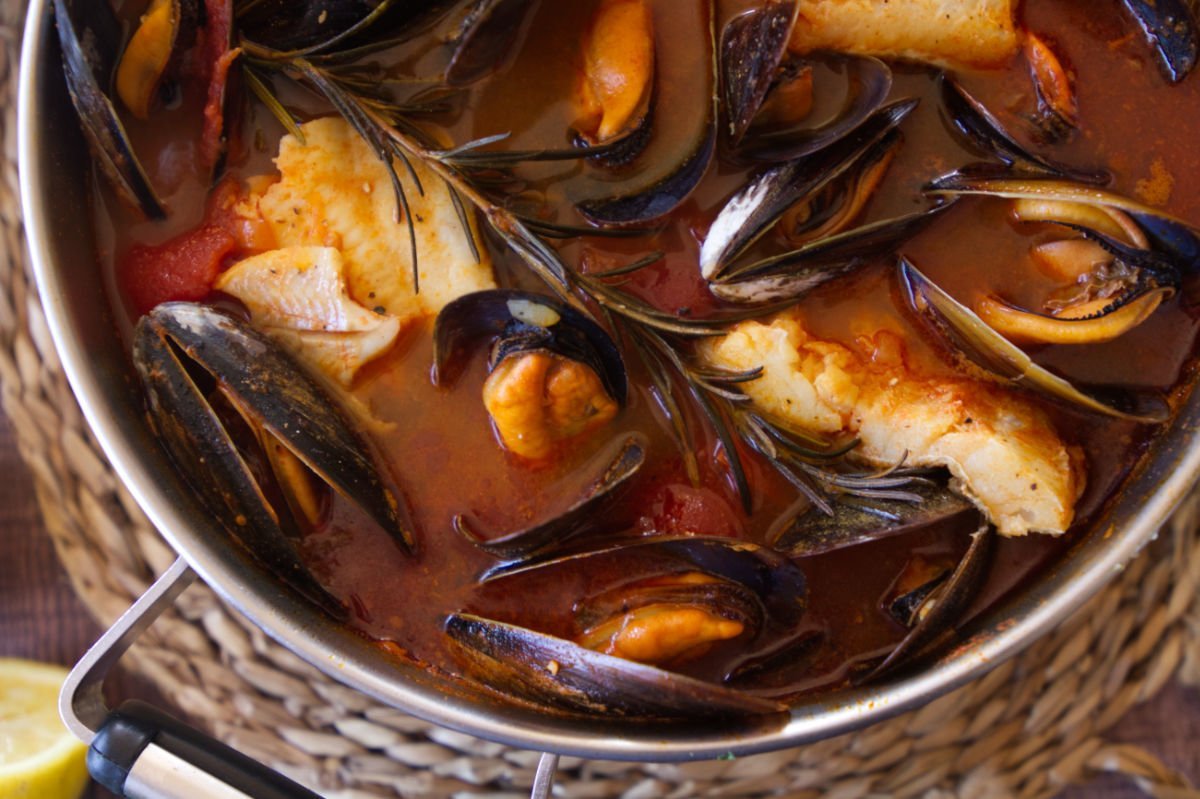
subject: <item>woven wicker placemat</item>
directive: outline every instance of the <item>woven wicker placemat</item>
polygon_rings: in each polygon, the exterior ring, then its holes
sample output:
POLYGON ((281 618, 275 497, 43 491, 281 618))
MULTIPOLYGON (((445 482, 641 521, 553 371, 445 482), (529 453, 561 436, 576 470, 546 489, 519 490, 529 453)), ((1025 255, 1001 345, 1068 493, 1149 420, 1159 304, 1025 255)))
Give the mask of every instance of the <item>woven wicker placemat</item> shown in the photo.
MULTIPOLYGON (((853 734, 796 749, 730 761, 653 765, 562 759, 555 794, 574 797, 838 797, 1047 797, 1102 772, 1124 773, 1152 797, 1200 799, 1188 781, 1142 749, 1108 743, 1102 735, 1133 706, 1150 698, 1171 678, 1200 685, 1200 499, 1199 492, 1187 500, 1148 549, 1094 600, 1019 657, 924 708, 853 734)), ((220 738, 331 797, 527 796, 538 756, 431 726, 344 687, 302 662, 224 605, 206 586, 195 586, 142 637, 123 662, 152 681, 169 700, 220 738)), ((174 554, 148 523, 110 468, 80 414, 57 360, 26 261, 16 176, 15 86, 23 2, 0 2, 0 101, 5 159, 0 187, 0 383, 5 411, 14 423, 21 453, 31 469, 48 530, 77 592, 101 624, 108 625, 174 560, 174 554)))

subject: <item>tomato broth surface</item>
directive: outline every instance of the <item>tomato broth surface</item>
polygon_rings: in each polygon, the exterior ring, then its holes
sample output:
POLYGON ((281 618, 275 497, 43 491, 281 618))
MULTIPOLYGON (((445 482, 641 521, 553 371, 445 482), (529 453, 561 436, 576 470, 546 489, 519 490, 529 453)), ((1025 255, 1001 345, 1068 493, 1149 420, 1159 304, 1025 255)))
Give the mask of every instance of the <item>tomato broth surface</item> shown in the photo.
MULTIPOLYGON (((703 424, 696 449, 702 481, 694 485, 644 366, 625 349, 630 398, 615 420, 545 463, 532 465, 504 451, 480 399, 487 372, 483 347, 451 386, 432 383, 432 318, 406 326, 396 347, 358 373, 352 397, 378 421, 368 433, 402 496, 416 532, 417 552, 410 557, 348 501, 329 495, 321 522, 301 541, 303 559, 326 587, 350 609, 349 624, 404 656, 448 674, 461 673, 443 630, 447 615, 462 610, 566 637, 574 636, 573 610, 579 601, 621 581, 632 567, 619 556, 481 584, 481 575, 498 562, 453 529, 459 515, 486 537, 497 537, 567 510, 619 438, 636 433, 647 450, 646 464, 591 523, 597 538, 662 533, 703 534, 766 543, 776 520, 797 501, 797 492, 760 457, 742 447, 753 495, 749 514, 743 509, 717 439, 703 424)), ((1195 75, 1169 87, 1145 41, 1117 2, 1064 1, 1022 4, 1019 26, 1050 42, 1072 72, 1079 105, 1079 132, 1066 143, 1021 142, 1060 162, 1110 170, 1113 191, 1142 199, 1192 223, 1200 222, 1200 83, 1195 75)), ((853 347, 880 329, 897 333, 908 362, 928 375, 956 374, 947 353, 909 313, 895 274, 898 252, 963 303, 991 293, 1028 308, 1053 287, 1030 263, 1029 246, 1057 235, 1049 226, 1017 225, 1003 200, 966 198, 906 243, 846 277, 824 284, 800 300, 806 327, 813 336, 853 347)), ((965 552, 978 519, 961 520, 798 560, 808 580, 808 607, 802 623, 811 645, 756 690, 782 699, 842 686, 898 643, 907 631, 880 607, 897 576, 913 556, 953 563, 965 552)), ((644 186, 682 160, 710 111, 705 2, 653 0, 658 64, 653 132, 646 150, 630 165, 612 170, 583 160, 521 166, 522 200, 556 209, 558 221, 579 225, 569 205, 644 186)), ((429 122, 449 144, 505 132, 504 149, 568 148, 580 38, 598 2, 541 3, 505 68, 467 89, 456 109, 429 122)), ((631 276, 621 288, 684 319, 726 311, 697 272, 700 244, 724 202, 755 173, 721 151, 697 189, 650 233, 628 239, 587 236, 556 244, 564 261, 584 272, 599 272, 661 250, 665 257, 631 276)), ((129 253, 137 246, 156 246, 214 220, 207 176, 190 165, 197 103, 185 93, 183 103, 149 124, 130 120, 131 135, 173 212, 166 222, 143 222, 104 191, 98 192, 98 227, 114 305, 137 317, 129 289, 129 253)), ((1028 584, 1077 540, 1135 465, 1154 428, 1081 414, 1037 398, 1063 438, 1086 455, 1087 485, 1067 535, 999 539, 987 577, 969 616, 1028 584)), ((1176 296, 1136 329, 1106 344, 1030 348, 1038 362, 1081 384, 1116 384, 1172 392, 1187 381, 1197 329, 1197 319, 1176 296)), ((954 134, 938 96, 935 68, 895 62, 891 99, 917 97, 921 103, 902 126, 903 145, 861 218, 874 221, 928 207, 920 188, 934 178, 980 158, 954 134)), ((1020 57, 996 69, 955 72, 963 85, 1021 135, 1035 95, 1025 63, 1020 57)), ((283 128, 260 106, 252 106, 242 120, 224 170, 233 183, 269 172, 283 128)), ((436 75, 444 64, 444 49, 430 34, 373 57, 392 74, 436 75)), ((546 292, 496 236, 487 237, 501 284, 546 292)), ((718 681, 736 658, 736 640, 678 667, 685 673, 718 681)), ((817 111, 837 98, 839 75, 817 70, 817 111)), ((302 117, 328 113, 306 95, 283 92, 302 117)), ((731 0, 718 4, 717 27, 753 3, 731 0)), ((123 12, 135 17, 141 4, 124 3, 123 12)), ((781 249, 768 235, 761 248, 781 249)))

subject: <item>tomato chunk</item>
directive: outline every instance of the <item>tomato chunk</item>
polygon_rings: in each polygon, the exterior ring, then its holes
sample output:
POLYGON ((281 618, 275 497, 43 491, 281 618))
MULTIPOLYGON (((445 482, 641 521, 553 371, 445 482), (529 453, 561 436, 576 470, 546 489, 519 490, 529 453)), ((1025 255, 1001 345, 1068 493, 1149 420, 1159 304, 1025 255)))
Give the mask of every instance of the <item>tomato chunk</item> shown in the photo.
POLYGON ((138 314, 144 314, 160 303, 171 301, 200 300, 208 295, 221 267, 224 258, 234 250, 237 243, 233 236, 223 228, 213 225, 204 225, 157 246, 136 245, 130 250, 123 263, 122 276, 126 290, 138 314))
POLYGON ((683 483, 670 483, 660 487, 647 506, 649 511, 639 522, 643 530, 669 535, 686 534, 727 537, 741 537, 744 531, 737 512, 718 492, 706 487, 697 488, 683 483))

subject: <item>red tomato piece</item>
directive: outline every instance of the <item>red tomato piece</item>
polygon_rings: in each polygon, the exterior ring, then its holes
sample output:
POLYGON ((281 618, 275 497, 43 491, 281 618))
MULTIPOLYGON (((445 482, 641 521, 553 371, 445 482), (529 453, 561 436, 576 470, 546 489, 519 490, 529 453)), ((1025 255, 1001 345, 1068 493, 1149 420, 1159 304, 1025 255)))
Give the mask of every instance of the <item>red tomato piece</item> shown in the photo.
POLYGON ((685 483, 670 483, 661 486, 648 505, 649 514, 641 520, 642 528, 661 534, 691 534, 707 536, 740 537, 744 534, 738 513, 723 496, 713 489, 704 487, 697 488, 685 483))
POLYGON ((127 293, 138 314, 144 314, 160 303, 171 301, 197 301, 207 296, 219 272, 224 258, 233 251, 237 243, 231 234, 219 226, 204 225, 157 246, 138 245, 131 248, 122 265, 122 277, 127 293))

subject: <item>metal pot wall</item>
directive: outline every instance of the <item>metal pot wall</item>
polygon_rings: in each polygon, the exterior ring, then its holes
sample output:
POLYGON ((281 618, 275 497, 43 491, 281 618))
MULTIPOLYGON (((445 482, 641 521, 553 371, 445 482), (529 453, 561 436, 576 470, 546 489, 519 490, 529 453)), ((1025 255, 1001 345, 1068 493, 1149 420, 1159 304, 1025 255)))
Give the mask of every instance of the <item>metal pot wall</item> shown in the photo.
MULTIPOLYGON (((522 748, 594 758, 663 761, 742 755, 787 747, 853 730, 909 710, 977 677, 1019 651, 1063 619, 1111 578, 1151 537, 1200 472, 1200 396, 1192 395, 1170 428, 1156 440, 1141 469, 1128 480, 1119 498, 1093 527, 1112 534, 1090 536, 1025 592, 994 609, 973 624, 968 642, 921 671, 868 689, 849 690, 798 704, 782 725, 739 727, 688 724, 668 725, 624 724, 601 719, 578 721, 504 703, 389 657, 349 629, 341 627, 275 581, 258 563, 228 545, 174 470, 145 423, 134 376, 96 264, 88 155, 66 94, 48 0, 32 2, 25 36, 20 91, 20 156, 22 196, 28 239, 42 300, 61 361, 87 419, 118 473, 144 510, 193 571, 268 634, 335 679, 432 723, 522 748)), ((161 588, 154 601, 168 602, 170 590, 161 588)), ((114 634, 116 640, 137 626, 133 623, 114 634)))

